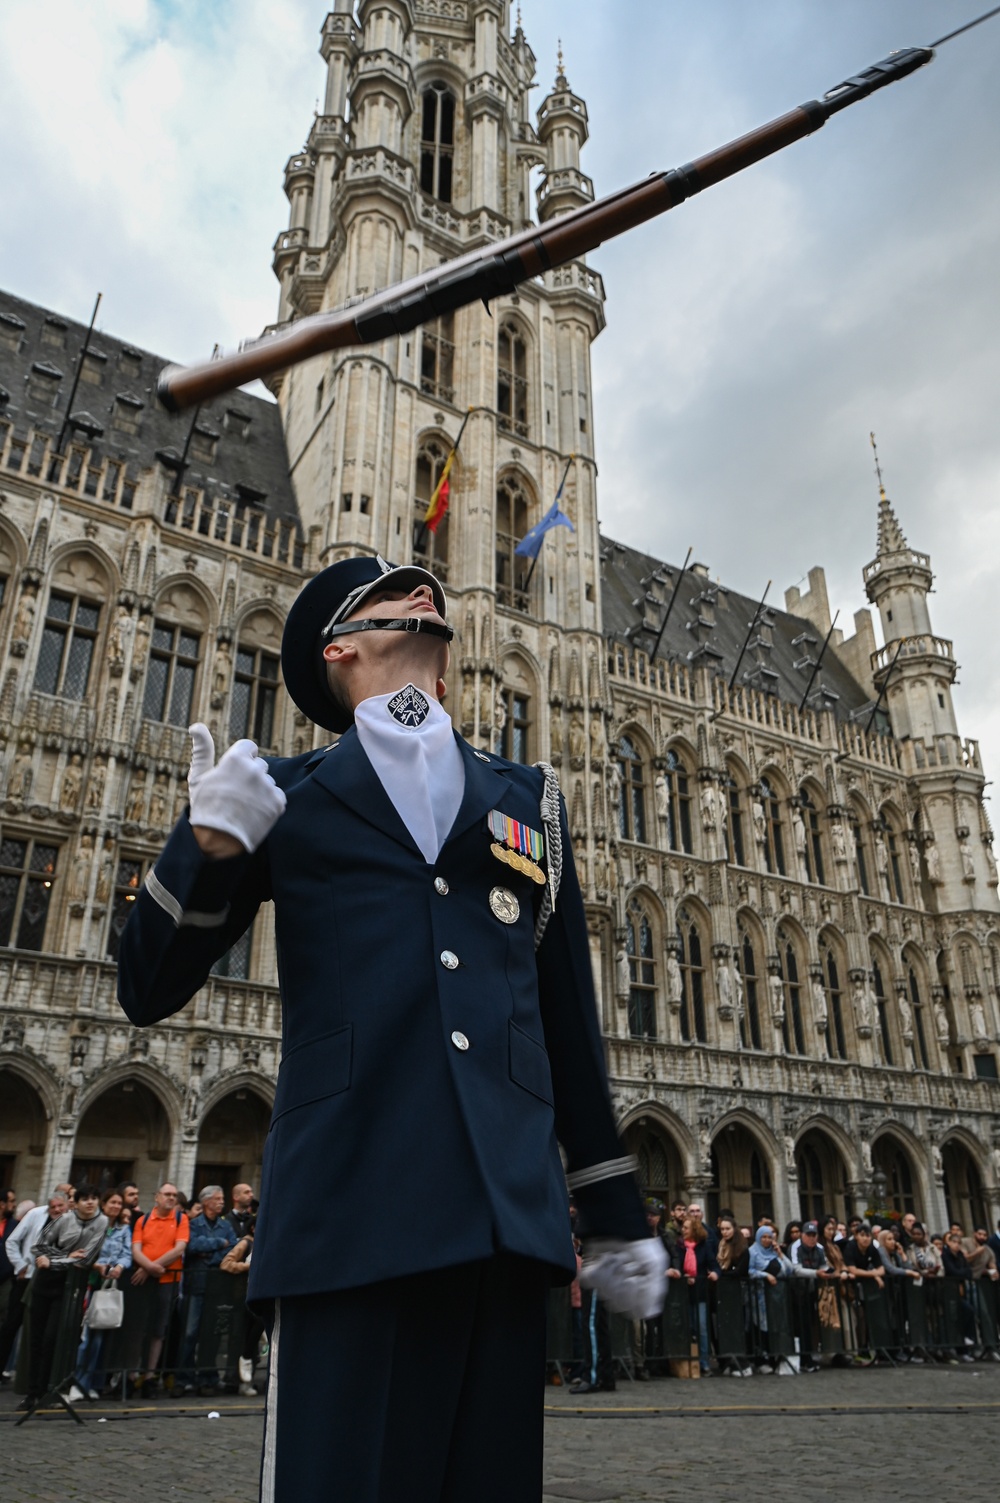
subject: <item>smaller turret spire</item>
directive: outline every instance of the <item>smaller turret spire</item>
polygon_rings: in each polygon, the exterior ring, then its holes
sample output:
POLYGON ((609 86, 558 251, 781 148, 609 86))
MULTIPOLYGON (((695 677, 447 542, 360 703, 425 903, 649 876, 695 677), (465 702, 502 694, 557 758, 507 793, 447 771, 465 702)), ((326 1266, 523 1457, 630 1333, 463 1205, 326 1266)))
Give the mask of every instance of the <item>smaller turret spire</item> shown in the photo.
POLYGON ((555 87, 569 88, 569 86, 564 69, 564 60, 561 41, 559 37, 557 45, 557 73, 555 83, 555 87))
POLYGON ((877 553, 879 557, 905 550, 907 546, 907 540, 900 526, 884 488, 874 432, 870 432, 870 437, 879 489, 879 498, 877 553))

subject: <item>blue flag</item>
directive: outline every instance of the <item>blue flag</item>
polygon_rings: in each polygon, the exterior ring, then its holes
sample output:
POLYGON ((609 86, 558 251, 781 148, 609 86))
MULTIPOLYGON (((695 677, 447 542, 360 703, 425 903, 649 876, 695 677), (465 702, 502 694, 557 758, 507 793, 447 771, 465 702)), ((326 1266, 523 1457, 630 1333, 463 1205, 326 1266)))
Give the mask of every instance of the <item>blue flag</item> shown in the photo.
POLYGON ((562 490, 562 486, 550 509, 536 525, 530 529, 514 550, 516 555, 525 556, 536 560, 546 533, 553 528, 562 525, 567 526, 571 531, 575 531, 574 525, 565 513, 559 508, 559 496, 562 490))

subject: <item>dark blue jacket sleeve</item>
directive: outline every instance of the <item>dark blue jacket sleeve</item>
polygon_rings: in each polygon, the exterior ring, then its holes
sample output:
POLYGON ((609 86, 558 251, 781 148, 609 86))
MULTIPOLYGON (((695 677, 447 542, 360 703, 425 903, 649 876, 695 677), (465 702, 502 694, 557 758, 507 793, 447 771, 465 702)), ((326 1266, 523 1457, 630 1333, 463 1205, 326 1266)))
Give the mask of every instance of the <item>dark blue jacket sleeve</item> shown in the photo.
POLYGON ((118 1000, 132 1023, 142 1026, 152 1024, 180 1010, 206 980, 212 966, 248 928, 261 902, 270 898, 265 844, 256 854, 212 861, 201 852, 186 814, 179 821, 139 893, 123 932, 119 955, 118 1000))
POLYGON ((632 1167, 617 1132, 610 1099, 592 975, 585 910, 577 876, 564 804, 560 805, 564 864, 556 905, 537 953, 540 1007, 553 1080, 556 1134, 567 1156, 567 1179, 578 1208, 580 1235, 636 1240, 648 1237, 648 1228, 632 1167))

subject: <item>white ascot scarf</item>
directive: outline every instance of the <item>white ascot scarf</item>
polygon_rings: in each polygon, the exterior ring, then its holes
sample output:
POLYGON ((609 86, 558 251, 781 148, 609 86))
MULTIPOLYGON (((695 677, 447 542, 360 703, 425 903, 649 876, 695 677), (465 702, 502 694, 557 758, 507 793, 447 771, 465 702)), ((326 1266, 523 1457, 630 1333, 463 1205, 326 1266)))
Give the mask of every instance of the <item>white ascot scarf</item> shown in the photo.
POLYGON ((458 814, 464 792, 465 770, 450 718, 439 702, 409 683, 391 694, 369 697, 356 706, 355 719, 359 739, 386 792, 427 863, 434 864, 458 814))

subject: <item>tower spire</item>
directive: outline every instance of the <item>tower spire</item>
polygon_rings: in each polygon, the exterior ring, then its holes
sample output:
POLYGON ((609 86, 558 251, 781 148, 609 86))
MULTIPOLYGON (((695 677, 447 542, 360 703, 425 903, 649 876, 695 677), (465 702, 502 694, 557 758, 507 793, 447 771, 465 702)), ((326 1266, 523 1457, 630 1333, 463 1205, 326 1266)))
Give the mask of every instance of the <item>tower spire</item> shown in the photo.
POLYGON ((870 432, 870 440, 874 455, 874 463, 879 489, 878 533, 877 538, 877 556, 882 557, 888 554, 906 550, 907 541, 892 508, 884 487, 874 432, 870 432))

